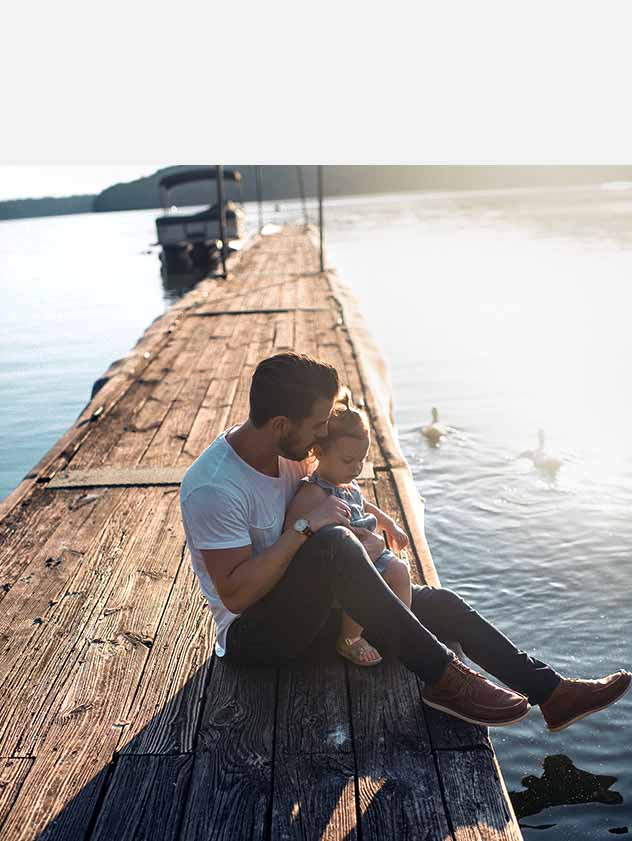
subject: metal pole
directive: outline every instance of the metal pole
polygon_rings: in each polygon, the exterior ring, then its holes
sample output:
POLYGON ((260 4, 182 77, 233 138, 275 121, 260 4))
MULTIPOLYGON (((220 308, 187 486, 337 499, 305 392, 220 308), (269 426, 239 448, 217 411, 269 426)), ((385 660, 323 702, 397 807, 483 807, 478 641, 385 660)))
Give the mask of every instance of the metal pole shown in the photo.
POLYGON ((305 192, 304 187, 302 167, 300 166, 296 166, 297 171, 299 186, 299 190, 302 203, 303 213, 304 219, 304 223, 306 226, 309 222, 306 206, 305 192))
POLYGON ((220 236, 222 244, 221 253, 222 261, 223 277, 227 278, 226 261, 227 246, 226 237, 225 208, 224 203, 223 178, 223 166, 216 165, 217 194, 219 207, 220 236))
POLYGON ((262 191, 261 168, 260 166, 255 166, 256 188, 258 205, 259 223, 259 232, 263 227, 263 221, 262 198, 262 191))
POLYGON ((323 210, 322 206, 323 192, 323 179, 322 166, 318 165, 317 168, 318 194, 319 220, 320 242, 320 273, 324 272, 323 239, 323 210))

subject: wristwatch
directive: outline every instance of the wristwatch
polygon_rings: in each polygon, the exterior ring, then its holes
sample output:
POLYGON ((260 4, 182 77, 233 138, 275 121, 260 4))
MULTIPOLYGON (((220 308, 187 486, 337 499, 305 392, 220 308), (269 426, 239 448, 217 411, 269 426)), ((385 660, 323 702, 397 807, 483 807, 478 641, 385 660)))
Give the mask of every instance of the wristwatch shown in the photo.
POLYGON ((308 537, 312 537, 314 533, 310 526, 310 524, 308 520, 304 518, 300 518, 294 522, 293 526, 294 530, 308 537))

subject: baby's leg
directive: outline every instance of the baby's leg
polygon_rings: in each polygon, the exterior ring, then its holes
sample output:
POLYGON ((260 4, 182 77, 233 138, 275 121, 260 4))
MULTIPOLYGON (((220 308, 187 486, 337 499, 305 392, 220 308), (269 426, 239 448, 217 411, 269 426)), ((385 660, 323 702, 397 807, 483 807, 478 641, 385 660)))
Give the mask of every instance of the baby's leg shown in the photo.
MULTIPOLYGON (((410 608, 412 599, 410 572, 407 563, 392 557, 383 575, 384 579, 393 591, 408 608, 410 608)), ((362 634, 364 628, 343 612, 341 622, 339 638, 339 645, 344 645, 346 640, 357 640, 362 634)), ((361 657, 362 661, 369 663, 378 658, 379 654, 372 646, 368 646, 366 653, 361 657)))
POLYGON ((392 590, 409 609, 411 607, 412 597, 410 571, 408 565, 402 561, 396 558, 392 558, 383 574, 383 578, 392 590))
MULTIPOLYGON (((410 610, 412 598, 410 572, 408 565, 402 561, 392 558, 383 574, 384 580, 388 583, 390 587, 400 599, 410 610)), ((446 645, 454 651, 462 661, 465 656, 463 650, 459 642, 455 641, 446 641, 446 645)))
POLYGON ((337 644, 338 652, 361 665, 365 664, 368 665, 381 661, 381 657, 378 651, 366 641, 362 639, 363 627, 357 623, 346 613, 342 612, 340 628, 337 644))
POLYGON ((341 639, 347 638, 354 639, 362 635, 363 627, 357 623, 346 613, 342 612, 342 615, 339 635, 341 639))

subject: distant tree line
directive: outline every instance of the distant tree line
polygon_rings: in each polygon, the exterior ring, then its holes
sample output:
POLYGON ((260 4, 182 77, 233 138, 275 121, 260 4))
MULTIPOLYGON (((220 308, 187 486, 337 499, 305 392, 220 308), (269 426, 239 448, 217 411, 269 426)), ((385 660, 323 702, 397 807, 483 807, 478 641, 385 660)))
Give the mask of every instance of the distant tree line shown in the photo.
MULTIPOLYGON (((333 166, 324 166, 324 191, 326 196, 358 195, 410 191, 468 190, 588 184, 610 181, 632 180, 632 166, 407 166, 333 166)), ((0 202, 0 219, 91 212, 103 212, 160 208, 159 180, 162 176, 189 166, 175 166, 162 169, 149 176, 125 183, 115 184, 95 196, 73 196, 65 198, 26 199, 0 202)), ((270 201, 299 198, 300 192, 297 165, 265 165, 261 167, 263 199, 270 201)), ((217 186, 211 181, 178 186, 171 191, 169 201, 179 206, 201 205, 215 203, 217 186)), ((255 167, 251 165, 235 165, 242 173, 241 193, 231 182, 226 184, 226 197, 252 201, 256 199, 255 167)), ((308 197, 316 196, 316 167, 312 165, 302 166, 304 189, 308 197)))
POLYGON ((59 198, 53 197, 11 200, 0 202, 0 220, 45 216, 84 213, 90 213, 93 209, 94 195, 79 195, 59 198))

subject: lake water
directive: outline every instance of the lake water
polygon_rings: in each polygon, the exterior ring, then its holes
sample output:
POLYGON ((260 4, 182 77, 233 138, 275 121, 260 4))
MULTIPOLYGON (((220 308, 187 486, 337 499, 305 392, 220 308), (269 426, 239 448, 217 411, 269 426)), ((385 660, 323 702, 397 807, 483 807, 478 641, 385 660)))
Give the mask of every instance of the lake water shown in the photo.
MULTIPOLYGON (((632 517, 632 390, 629 383, 632 358, 632 185, 618 184, 550 191, 524 190, 449 194, 417 194, 333 200, 326 204, 328 261, 362 298, 366 318, 390 366, 400 441, 426 503, 426 532, 442 584, 458 591, 518 643, 569 676, 596 677, 632 664, 632 517), (545 475, 519 453, 537 447, 537 429, 545 430, 546 447, 563 461, 556 478, 545 475), (438 448, 430 447, 420 432, 434 405, 452 431, 438 448)), ((88 400, 92 384, 114 359, 125 355, 146 327, 181 291, 164 287, 153 242, 155 210, 1 222, 0 258, 3 298, 0 319, 1 458, 0 498, 5 496, 71 424, 88 400)), ((521 819, 525 837, 571 841, 612 837, 611 831, 632 825, 632 759, 630 751, 632 696, 558 734, 548 734, 536 709, 519 726, 492 731, 508 789, 518 792, 524 776, 541 777, 545 758, 565 754, 579 770, 618 778, 609 789, 622 802, 551 806, 521 819)), ((278 214, 266 206, 266 221, 297 217, 297 204, 286 203, 278 214)), ((561 760, 547 762, 552 776, 561 760)))

